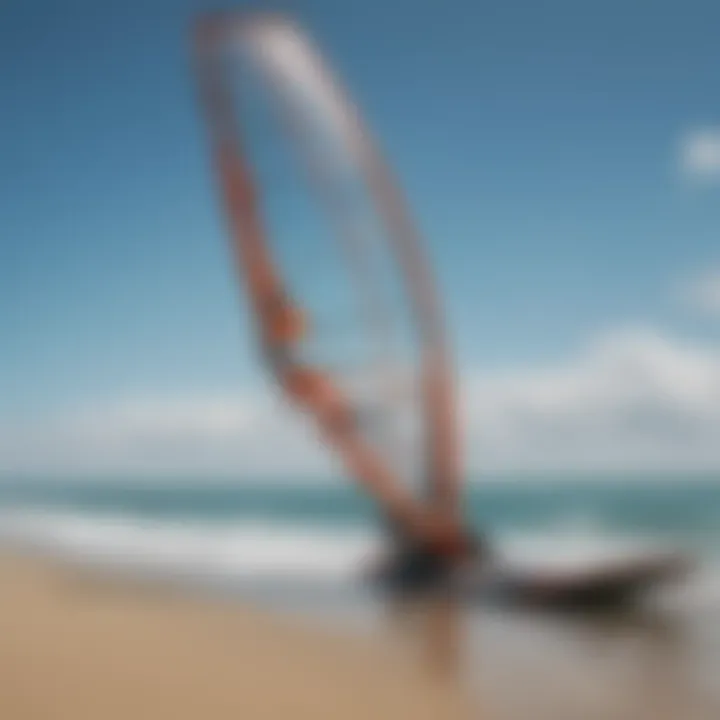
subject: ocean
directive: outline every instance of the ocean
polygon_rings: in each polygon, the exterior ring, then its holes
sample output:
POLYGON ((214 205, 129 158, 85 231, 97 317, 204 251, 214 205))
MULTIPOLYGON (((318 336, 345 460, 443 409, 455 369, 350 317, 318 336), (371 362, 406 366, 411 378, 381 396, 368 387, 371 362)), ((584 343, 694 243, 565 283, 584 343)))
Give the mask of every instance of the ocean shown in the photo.
MULTIPOLYGON (((234 482, 200 479, 164 480, 5 481, 0 487, 0 541, 108 569, 243 592, 257 592, 266 601, 307 598, 311 605, 320 597, 359 597, 363 571, 381 552, 383 540, 372 503, 350 483, 341 479, 310 482, 271 480, 234 482)), ((629 545, 665 546, 687 550, 702 562, 694 589, 695 601, 720 605, 720 499, 720 478, 612 478, 527 478, 492 479, 470 483, 465 496, 466 517, 473 526, 486 532, 501 550, 517 562, 570 562, 604 553, 625 552, 629 545)))

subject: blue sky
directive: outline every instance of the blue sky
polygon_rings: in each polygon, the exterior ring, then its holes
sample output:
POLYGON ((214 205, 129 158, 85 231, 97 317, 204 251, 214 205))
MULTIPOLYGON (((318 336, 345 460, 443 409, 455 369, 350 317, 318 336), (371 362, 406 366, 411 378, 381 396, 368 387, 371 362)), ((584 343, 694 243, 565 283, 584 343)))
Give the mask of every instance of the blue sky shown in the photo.
MULTIPOLYGON (((500 374, 507 368, 562 364, 592 338, 619 327, 642 325, 715 351, 717 315, 693 313, 675 289, 718 266, 719 183, 697 182, 682 169, 681 148, 695 132, 720 125, 718 80, 720 6, 713 2, 487 3, 468 0, 347 3, 334 0, 297 1, 283 5, 296 13, 337 66, 394 164, 430 245, 462 366, 500 374)), ((0 65, 3 69, 0 152, 0 414, 8 425, 23 423, 71 407, 111 403, 122 397, 217 396, 258 380, 244 315, 239 309, 189 70, 187 35, 193 13, 215 4, 182 0, 128 0, 124 3, 8 1, 0 25, 0 65)))

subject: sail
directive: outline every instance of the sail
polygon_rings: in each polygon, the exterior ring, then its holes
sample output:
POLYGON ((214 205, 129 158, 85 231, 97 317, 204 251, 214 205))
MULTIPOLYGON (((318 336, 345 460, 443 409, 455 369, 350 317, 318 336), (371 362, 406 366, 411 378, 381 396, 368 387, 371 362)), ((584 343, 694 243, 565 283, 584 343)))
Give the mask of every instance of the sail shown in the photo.
POLYGON ((420 526, 432 515, 459 524, 459 458, 453 378, 443 322, 428 262, 400 191, 352 101, 306 35, 292 22, 278 15, 230 13, 202 18, 196 32, 198 75, 239 272, 248 295, 265 361, 290 401, 314 419, 327 445, 344 461, 347 469, 403 522, 420 526))

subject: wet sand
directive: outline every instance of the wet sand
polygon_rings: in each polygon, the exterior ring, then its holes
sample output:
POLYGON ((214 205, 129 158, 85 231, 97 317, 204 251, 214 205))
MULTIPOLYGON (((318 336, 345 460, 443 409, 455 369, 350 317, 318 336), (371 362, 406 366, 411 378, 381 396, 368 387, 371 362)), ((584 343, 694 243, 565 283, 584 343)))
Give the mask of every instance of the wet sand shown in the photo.
POLYGON ((415 658, 435 677, 452 678, 474 697, 476 718, 502 720, 720 720, 720 609, 715 598, 703 603, 689 602, 683 585, 673 597, 615 615, 552 614, 500 608, 457 606, 446 602, 398 607, 380 623, 386 641, 412 649, 415 658))

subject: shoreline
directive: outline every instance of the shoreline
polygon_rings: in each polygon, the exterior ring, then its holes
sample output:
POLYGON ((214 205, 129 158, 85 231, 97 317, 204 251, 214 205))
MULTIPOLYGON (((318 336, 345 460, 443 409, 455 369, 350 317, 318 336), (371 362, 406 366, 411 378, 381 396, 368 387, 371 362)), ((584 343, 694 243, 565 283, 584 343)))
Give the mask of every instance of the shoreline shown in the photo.
POLYGON ((0 552, 0 717, 9 720, 128 720, 132 718, 210 719, 339 718, 413 718, 433 720, 470 717, 468 701, 455 682, 432 673, 416 659, 381 638, 340 633, 238 602, 188 596, 167 587, 115 581, 55 561, 15 552, 0 552))

